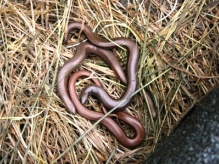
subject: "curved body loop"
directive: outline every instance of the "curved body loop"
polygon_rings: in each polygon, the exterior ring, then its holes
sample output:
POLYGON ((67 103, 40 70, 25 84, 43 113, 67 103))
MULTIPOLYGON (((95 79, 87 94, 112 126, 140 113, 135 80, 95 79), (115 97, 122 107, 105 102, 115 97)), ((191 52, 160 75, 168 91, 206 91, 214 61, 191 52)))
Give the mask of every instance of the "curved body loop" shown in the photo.
MULTIPOLYGON (((119 111, 114 114, 116 114, 118 119, 130 125, 135 131, 135 135, 131 138, 127 137, 123 131, 113 119, 109 117, 110 116, 104 118, 101 122, 104 126, 110 130, 110 131, 117 139, 122 145, 126 147, 131 148, 135 147, 139 145, 144 141, 145 137, 145 130, 142 124, 137 119, 126 113, 121 111, 119 111)), ((69 92, 71 99, 74 104, 76 108, 77 113, 81 115, 83 117, 88 119, 92 121, 97 121, 103 117, 104 115, 105 114, 101 113, 87 109, 81 103, 76 93, 75 84, 77 79, 80 77, 84 76, 89 77, 91 74, 91 72, 83 70, 79 71, 78 71, 71 75, 69 82, 69 92)), ((95 84, 101 87, 100 81, 96 78, 91 79, 95 82, 95 84)))

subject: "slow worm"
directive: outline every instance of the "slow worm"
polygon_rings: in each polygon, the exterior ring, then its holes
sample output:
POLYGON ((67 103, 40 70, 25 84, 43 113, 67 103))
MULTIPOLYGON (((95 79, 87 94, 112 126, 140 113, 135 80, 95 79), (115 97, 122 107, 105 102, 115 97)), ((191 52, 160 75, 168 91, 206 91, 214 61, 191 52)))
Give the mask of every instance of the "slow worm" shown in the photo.
POLYGON ((68 92, 68 84, 67 86, 69 76, 73 69, 75 69, 86 57, 89 53, 94 53, 96 54, 104 60, 106 61, 106 63, 110 65, 110 66, 114 71, 122 82, 127 83, 126 77, 124 71, 123 71, 119 62, 115 55, 111 52, 111 51, 100 48, 97 47, 87 42, 83 42, 85 43, 82 43, 77 47, 76 54, 61 67, 58 73, 57 80, 57 90, 59 94, 60 97, 69 111, 71 111, 74 115, 75 113, 75 107, 70 98, 68 92))
MULTIPOLYGON (((95 85, 91 85, 84 89, 81 98, 82 105, 87 100, 89 95, 95 95, 98 99, 107 109, 111 109, 117 106, 117 110, 122 110, 129 105, 132 99, 131 95, 135 92, 138 83, 136 75, 137 71, 137 66, 139 58, 139 51, 136 43, 129 39, 123 37, 115 38, 110 41, 101 38, 92 32, 90 28, 83 24, 78 22, 74 22, 69 25, 65 34, 64 39, 64 43, 67 43, 69 36, 70 30, 77 29, 82 31, 87 37, 89 42, 93 44, 93 46, 89 45, 85 46, 85 50, 78 48, 76 53, 74 57, 66 64, 63 67, 60 71, 58 75, 58 86, 57 84, 58 91, 64 102, 69 109, 73 110, 71 106, 72 105, 69 98, 67 91, 67 86, 65 85, 70 72, 85 58, 88 52, 90 53, 92 52, 104 58, 101 54, 101 52, 96 51, 105 51, 102 49, 112 49, 118 47, 118 45, 124 47, 128 50, 127 73, 127 88, 123 96, 119 99, 112 99, 104 89, 100 87, 95 85)), ((107 61, 107 62, 112 68, 116 69, 116 67, 121 68, 119 63, 107 61)), ((81 44, 86 44, 85 42, 81 44)))
MULTIPOLYGON (((142 124, 135 118, 128 114, 120 111, 115 113, 117 115, 118 119, 123 121, 131 126, 135 131, 135 136, 130 138, 125 135, 125 134, 115 121, 111 118, 109 117, 105 117, 101 122, 104 126, 108 128, 110 131, 117 139, 122 145, 129 148, 133 148, 139 146, 145 139, 145 130, 142 124)), ((76 81, 79 77, 84 76, 89 77, 91 74, 91 72, 83 70, 82 71, 78 71, 71 75, 68 85, 69 89, 69 92, 71 99, 75 106, 78 114, 87 119, 92 121, 96 121, 103 117, 104 115, 105 114, 101 113, 94 111, 88 109, 83 106, 80 101, 77 94, 76 93, 75 85, 76 81)), ((96 78, 92 78, 95 84, 101 87, 101 85, 100 81, 96 78)))

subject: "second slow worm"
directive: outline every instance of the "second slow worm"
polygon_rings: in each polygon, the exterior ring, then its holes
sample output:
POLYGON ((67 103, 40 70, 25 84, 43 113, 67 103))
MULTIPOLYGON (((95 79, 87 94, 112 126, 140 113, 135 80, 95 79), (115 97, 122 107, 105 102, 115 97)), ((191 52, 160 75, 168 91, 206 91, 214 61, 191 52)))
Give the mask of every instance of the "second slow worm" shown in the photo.
MULTIPOLYGON (((104 126, 108 128, 110 131, 117 139, 122 145, 129 148, 133 148, 139 146, 145 139, 145 130, 142 124, 135 118, 128 114, 120 111, 115 113, 117 115, 118 119, 123 121, 131 126, 135 131, 135 136, 130 138, 126 136, 124 132, 123 131, 113 119, 109 117, 110 116, 104 118, 101 122, 104 126)), ((75 72, 71 75, 68 86, 69 88, 69 92, 71 99, 75 106, 78 114, 87 119, 92 121, 96 121, 103 117, 104 115, 105 114, 94 111, 88 109, 83 106, 80 101, 77 94, 76 93, 75 85, 76 81, 79 77, 84 76, 89 77, 91 74, 91 72, 83 70, 75 72)), ((92 78, 92 79, 95 83, 97 85, 101 87, 101 85, 100 81, 96 78, 92 78)))
MULTIPOLYGON (((118 38, 115 38, 110 41, 103 39, 94 34, 89 27, 78 22, 70 23, 64 37, 64 43, 67 43, 69 36, 70 30, 77 29, 82 31, 87 37, 89 42, 98 47, 102 49, 110 49, 118 47, 118 45, 124 47, 128 50, 127 73, 127 88, 123 96, 119 99, 114 99, 110 97, 106 91, 102 88, 95 85, 91 85, 84 89, 83 93, 81 97, 81 102, 84 104, 87 99, 89 95, 95 95, 98 99, 107 109, 111 109, 117 106, 117 110, 122 110, 129 105, 132 99, 132 95, 136 89, 138 84, 136 75, 137 71, 137 67, 139 58, 139 51, 137 46, 135 42, 130 39, 122 37, 118 38)), ((62 80, 66 81, 67 77, 69 76, 69 72, 72 71, 79 62, 79 60, 75 58, 75 56, 80 57, 80 59, 85 58, 86 54, 83 50, 78 48, 76 53, 74 57, 67 64, 68 66, 64 66, 60 71, 58 75, 58 83, 57 87, 59 92, 61 91, 62 97, 68 98, 67 92, 62 92, 62 90, 67 90, 65 85, 66 83, 62 80)), ((119 64, 113 62, 112 65, 109 63, 107 63, 113 67, 119 67, 119 64)), ((93 45, 93 49, 89 48, 89 51, 95 51, 95 47, 93 45)), ((69 103, 70 102, 64 102, 68 107, 69 105, 65 103, 69 103)))

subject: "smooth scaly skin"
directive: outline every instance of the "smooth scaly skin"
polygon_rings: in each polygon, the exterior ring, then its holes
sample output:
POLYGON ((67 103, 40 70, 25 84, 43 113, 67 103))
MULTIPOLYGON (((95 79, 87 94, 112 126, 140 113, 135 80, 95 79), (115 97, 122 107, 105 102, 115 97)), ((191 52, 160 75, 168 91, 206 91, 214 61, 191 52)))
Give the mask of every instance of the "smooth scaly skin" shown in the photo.
MULTIPOLYGON (((117 139, 122 145, 129 148, 133 148, 139 146, 145 139, 145 130, 142 124, 135 118, 128 114, 120 111, 115 113, 119 119, 125 122, 131 126, 135 131, 136 132, 134 137, 130 138, 125 135, 125 134, 115 121, 109 117, 105 117, 101 122, 104 126, 106 126, 117 139)), ((83 117, 89 120, 96 121, 100 119, 104 116, 104 115, 105 114, 94 111, 88 109, 83 106, 78 98, 77 94, 76 93, 75 84, 77 79, 82 76, 88 76, 88 78, 91 74, 91 72, 83 70, 84 71, 78 71, 71 75, 68 86, 69 86, 69 92, 71 99, 75 106, 78 113, 83 117)), ((100 81, 96 78, 91 79, 95 82, 95 84, 101 87, 100 81)))
MULTIPOLYGON (((137 66, 139 58, 139 51, 137 45, 131 40, 123 37, 117 38, 112 39, 112 42, 101 38, 94 34, 87 26, 77 22, 75 22, 68 25, 67 31, 64 37, 64 42, 67 43, 69 36, 70 31, 74 29, 78 29, 82 31, 87 37, 88 39, 92 44, 105 49, 110 49, 118 47, 117 45, 124 47, 128 50, 128 54, 127 73, 127 78, 128 80, 126 92, 124 94, 120 99, 115 99, 111 98, 108 94, 103 88, 93 85, 89 86, 84 90, 82 95, 81 98, 81 102, 84 104, 86 100, 87 100, 89 95, 95 95, 102 104, 108 109, 117 108, 117 110, 122 110, 129 105, 132 99, 132 94, 136 91, 137 85, 138 84, 136 74, 137 70, 137 66)), ((113 63, 112 67, 118 67, 117 63, 113 63)), ((65 78, 68 74, 66 74, 61 78, 65 78)), ((63 89, 63 82, 61 85, 63 89)), ((84 54, 80 52, 80 54, 82 54, 83 55, 84 54)), ((66 97, 67 95, 68 94, 64 95, 66 97)))
POLYGON ((127 83, 126 79, 125 74, 118 60, 114 54, 111 51, 102 49, 103 48, 99 48, 87 42, 83 43, 81 43, 77 48, 76 53, 71 59, 62 66, 58 73, 57 80, 57 90, 59 94, 60 98, 61 98, 65 105, 68 109, 70 111, 74 114, 75 114, 75 107, 70 98, 68 92, 67 84, 70 73, 84 60, 89 53, 94 53, 96 54, 104 60, 105 60, 108 65, 112 68, 122 82, 127 83))

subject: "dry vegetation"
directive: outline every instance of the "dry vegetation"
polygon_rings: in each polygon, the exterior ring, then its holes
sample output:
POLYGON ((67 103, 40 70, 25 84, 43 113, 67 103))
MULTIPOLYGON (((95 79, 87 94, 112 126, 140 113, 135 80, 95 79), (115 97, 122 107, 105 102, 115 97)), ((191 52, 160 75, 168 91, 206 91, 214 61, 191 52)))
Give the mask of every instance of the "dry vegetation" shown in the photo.
MULTIPOLYGON (((175 6, 175 0, 167 1, 161 0, 143 1, 131 0, 127 3, 123 0, 88 0, 71 0, 51 1, 47 0, 25 1, 0 0, 0 110, 0 163, 104 163, 141 163, 170 133, 183 116, 197 100, 218 84, 219 56, 219 28, 218 24, 219 12, 217 0, 179 0, 175 6), (132 150, 121 146, 111 134, 100 124, 93 126, 95 122, 91 122, 78 115, 72 115, 65 109, 57 94, 56 87, 56 77, 58 69, 70 58, 74 55, 75 47, 69 49, 61 43, 67 22, 78 21, 83 22, 92 27, 97 34, 103 37, 111 38, 120 36, 129 37, 136 40, 139 46, 141 55, 138 68, 139 89, 135 96, 133 103, 125 110, 139 119, 145 126, 147 133, 145 141, 141 146, 132 150), (146 90, 150 92, 154 101, 158 115, 157 119, 153 119, 148 109, 144 94, 146 90)), ((110 93, 114 94, 118 98, 124 88, 111 76, 106 64, 94 56, 89 56, 78 69, 95 70, 110 93)), ((125 66, 126 56, 124 52, 117 50, 121 63, 125 66)), ((84 84, 80 84, 77 88, 79 92, 84 84)), ((90 100, 94 104, 97 109, 96 100, 90 100)), ((125 131, 132 134, 131 130, 125 131)))

